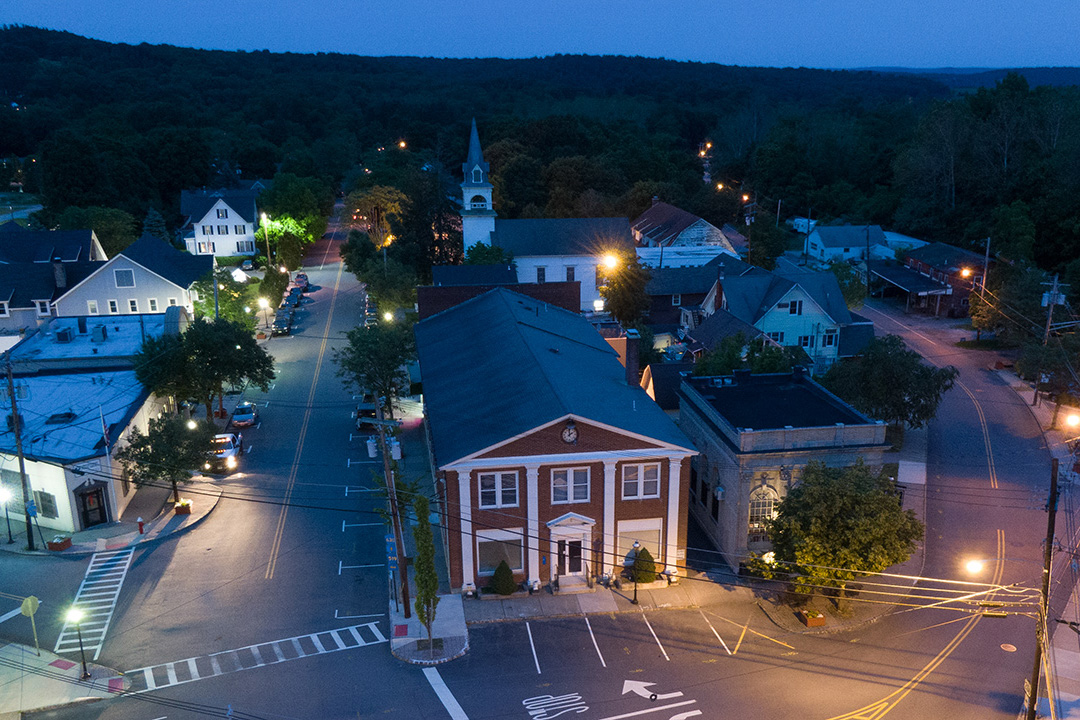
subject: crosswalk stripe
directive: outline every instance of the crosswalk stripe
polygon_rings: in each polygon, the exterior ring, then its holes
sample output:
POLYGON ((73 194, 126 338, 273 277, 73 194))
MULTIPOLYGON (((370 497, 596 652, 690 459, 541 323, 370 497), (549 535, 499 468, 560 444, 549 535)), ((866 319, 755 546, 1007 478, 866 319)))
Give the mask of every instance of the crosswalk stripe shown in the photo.
POLYGON ((79 649, 78 630, 81 629, 85 651, 94 651, 93 659, 97 660, 110 624, 123 583, 130 566, 134 550, 128 548, 123 550, 95 553, 91 558, 72 605, 83 612, 85 619, 77 630, 73 624, 65 622, 58 637, 54 652, 72 652, 79 649))
POLYGON ((136 694, 192 682, 210 677, 237 672, 323 654, 342 651, 387 642, 386 637, 378 630, 376 622, 352 626, 252 645, 232 650, 227 650, 203 656, 128 671, 125 675, 132 678, 133 686, 127 694, 136 694), (213 675, 201 675, 196 664, 201 659, 207 660, 212 670, 213 675), (287 658, 281 648, 283 643, 291 643, 297 650, 297 657, 287 658), (319 634, 334 637, 337 647, 327 648, 318 638, 319 634), (347 645, 339 635, 346 632, 356 639, 358 645, 347 645), (316 651, 305 651, 300 641, 305 639, 311 642, 316 651), (244 662, 240 653, 249 650, 253 661, 244 662), (177 666, 186 667, 188 677, 182 677, 177 672, 177 666), (361 632, 365 628, 376 640, 366 640, 361 632), (273 650, 273 658, 258 648, 268 646, 273 650), (226 657, 232 665, 228 668, 223 668, 221 660, 226 657))

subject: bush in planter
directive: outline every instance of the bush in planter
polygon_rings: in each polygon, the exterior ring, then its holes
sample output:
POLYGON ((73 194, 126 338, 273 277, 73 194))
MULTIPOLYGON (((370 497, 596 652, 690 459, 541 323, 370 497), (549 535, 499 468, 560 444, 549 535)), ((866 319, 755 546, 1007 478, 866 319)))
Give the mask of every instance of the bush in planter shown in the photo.
POLYGON ((495 593, 506 596, 511 594, 517 590, 518 585, 508 564, 504 559, 497 567, 492 577, 490 587, 495 593))
POLYGON ((646 547, 641 547, 634 560, 633 567, 633 575, 636 582, 645 584, 655 582, 657 575, 655 561, 649 552, 646 547))

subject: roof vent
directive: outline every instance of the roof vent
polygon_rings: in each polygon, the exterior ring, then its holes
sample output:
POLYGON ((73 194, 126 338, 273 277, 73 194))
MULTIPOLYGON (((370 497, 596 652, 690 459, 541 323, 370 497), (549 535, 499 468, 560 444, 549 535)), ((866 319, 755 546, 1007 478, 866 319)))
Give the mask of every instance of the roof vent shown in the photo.
POLYGON ((70 343, 74 338, 74 330, 70 327, 64 327, 56 330, 55 335, 56 341, 59 343, 70 343))
POLYGON ((71 411, 54 414, 48 417, 46 424, 51 425, 64 424, 69 423, 76 419, 77 415, 71 411))
POLYGON ((557 354, 560 352, 558 348, 552 347, 548 349, 550 350, 549 351, 555 354, 557 354))

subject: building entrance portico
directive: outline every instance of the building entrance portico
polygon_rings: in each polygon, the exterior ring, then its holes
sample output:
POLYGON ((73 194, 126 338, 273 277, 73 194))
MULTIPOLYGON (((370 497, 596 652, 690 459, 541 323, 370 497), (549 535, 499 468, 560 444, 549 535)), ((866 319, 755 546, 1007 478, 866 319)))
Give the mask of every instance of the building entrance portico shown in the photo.
POLYGON ((592 540, 595 520, 576 513, 568 513, 547 523, 550 535, 550 555, 552 559, 552 578, 560 578, 560 589, 568 581, 573 584, 585 584, 590 574, 595 573, 591 556, 592 540))

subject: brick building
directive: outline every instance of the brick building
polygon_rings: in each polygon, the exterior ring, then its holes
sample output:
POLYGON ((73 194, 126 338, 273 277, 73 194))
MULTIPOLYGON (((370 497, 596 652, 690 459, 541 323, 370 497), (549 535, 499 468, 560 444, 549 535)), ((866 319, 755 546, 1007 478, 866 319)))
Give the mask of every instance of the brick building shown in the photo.
POLYGON ((558 577, 563 590, 585 585, 588 578, 620 572, 636 540, 650 551, 660 566, 676 573, 685 558, 686 518, 684 498, 693 446, 665 413, 637 386, 634 362, 625 370, 611 346, 579 315, 499 287, 420 322, 415 329, 424 390, 425 408, 440 503, 446 519, 444 537, 453 588, 470 590, 487 585, 498 563, 506 559, 517 579, 535 587, 558 577))

